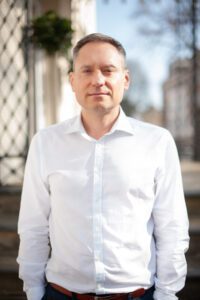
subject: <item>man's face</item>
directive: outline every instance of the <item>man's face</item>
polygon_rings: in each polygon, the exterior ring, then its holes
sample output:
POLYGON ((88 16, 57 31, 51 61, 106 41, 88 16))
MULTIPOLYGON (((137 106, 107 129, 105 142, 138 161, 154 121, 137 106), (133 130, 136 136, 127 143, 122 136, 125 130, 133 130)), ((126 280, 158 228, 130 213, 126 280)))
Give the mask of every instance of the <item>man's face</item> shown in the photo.
POLYGON ((128 89, 129 83, 129 75, 124 65, 124 58, 115 47, 108 43, 104 42, 90 42, 81 48, 74 63, 74 70, 70 75, 70 80, 72 88, 76 96, 77 101, 81 106, 83 110, 93 112, 99 111, 108 112, 117 107, 118 107, 123 98, 124 90, 128 89))

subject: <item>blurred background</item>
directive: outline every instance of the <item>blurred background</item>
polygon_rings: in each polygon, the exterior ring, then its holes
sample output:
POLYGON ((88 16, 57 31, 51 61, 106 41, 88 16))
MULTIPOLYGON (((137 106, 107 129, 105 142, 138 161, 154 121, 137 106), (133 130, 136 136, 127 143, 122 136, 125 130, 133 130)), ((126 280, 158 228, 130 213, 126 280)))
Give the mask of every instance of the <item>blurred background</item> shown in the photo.
POLYGON ((79 112, 79 107, 75 100, 68 81, 68 74, 71 68, 71 50, 74 44, 84 35, 94 32, 99 32, 110 35, 119 40, 125 47, 127 54, 127 63, 131 76, 131 87, 125 95, 122 105, 124 110, 129 116, 164 127, 170 130, 176 142, 181 163, 185 195, 189 214, 191 243, 187 256, 188 264, 188 274, 185 288, 180 294, 180 300, 199 300, 200 290, 200 0, 89 0, 0 0, 0 300, 16 300, 25 299, 22 289, 22 282, 18 280, 16 258, 18 246, 17 223, 24 167, 30 142, 35 132, 51 124, 62 121, 73 116, 79 112))

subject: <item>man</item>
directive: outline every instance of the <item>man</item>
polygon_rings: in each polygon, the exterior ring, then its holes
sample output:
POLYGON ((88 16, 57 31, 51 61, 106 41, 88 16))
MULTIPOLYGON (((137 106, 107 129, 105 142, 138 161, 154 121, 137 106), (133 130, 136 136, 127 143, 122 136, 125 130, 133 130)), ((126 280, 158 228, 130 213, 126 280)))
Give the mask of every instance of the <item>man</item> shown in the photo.
POLYGON ((74 49, 73 64, 73 71, 70 75, 71 85, 81 109, 81 115, 62 123, 51 126, 36 134, 31 144, 26 166, 19 222, 20 246, 18 260, 20 267, 20 276, 24 281, 24 289, 29 300, 52 299, 61 299, 96 300, 105 298, 111 300, 135 299, 150 300, 176 300, 176 292, 183 288, 186 274, 185 252, 188 248, 188 221, 184 198, 178 157, 174 141, 167 130, 126 117, 120 106, 124 91, 129 87, 129 74, 125 65, 125 50, 119 42, 107 36, 99 34, 91 34, 79 41, 74 49))

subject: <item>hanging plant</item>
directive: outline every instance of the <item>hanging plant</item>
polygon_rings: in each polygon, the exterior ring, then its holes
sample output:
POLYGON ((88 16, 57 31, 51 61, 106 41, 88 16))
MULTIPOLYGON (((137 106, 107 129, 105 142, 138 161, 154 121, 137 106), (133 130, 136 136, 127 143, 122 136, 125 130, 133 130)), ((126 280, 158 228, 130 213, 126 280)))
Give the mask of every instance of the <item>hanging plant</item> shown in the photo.
POLYGON ((71 42, 73 31, 70 20, 66 18, 62 18, 57 15, 54 11, 48 11, 42 15, 32 20, 31 24, 28 29, 29 33, 30 41, 37 47, 46 50, 49 55, 53 55, 57 52, 59 52, 66 55, 73 44, 71 42))

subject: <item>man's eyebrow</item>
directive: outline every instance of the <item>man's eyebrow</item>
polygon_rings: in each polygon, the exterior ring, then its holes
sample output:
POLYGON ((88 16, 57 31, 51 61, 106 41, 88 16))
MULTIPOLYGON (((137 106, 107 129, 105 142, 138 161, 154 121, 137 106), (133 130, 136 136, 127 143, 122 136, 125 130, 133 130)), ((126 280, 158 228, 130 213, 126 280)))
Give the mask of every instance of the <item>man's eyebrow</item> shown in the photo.
POLYGON ((107 65, 102 65, 102 68, 115 68, 116 69, 118 67, 112 64, 105 64, 107 65))
POLYGON ((80 70, 85 69, 92 68, 92 66, 90 65, 82 65, 80 68, 80 70))

